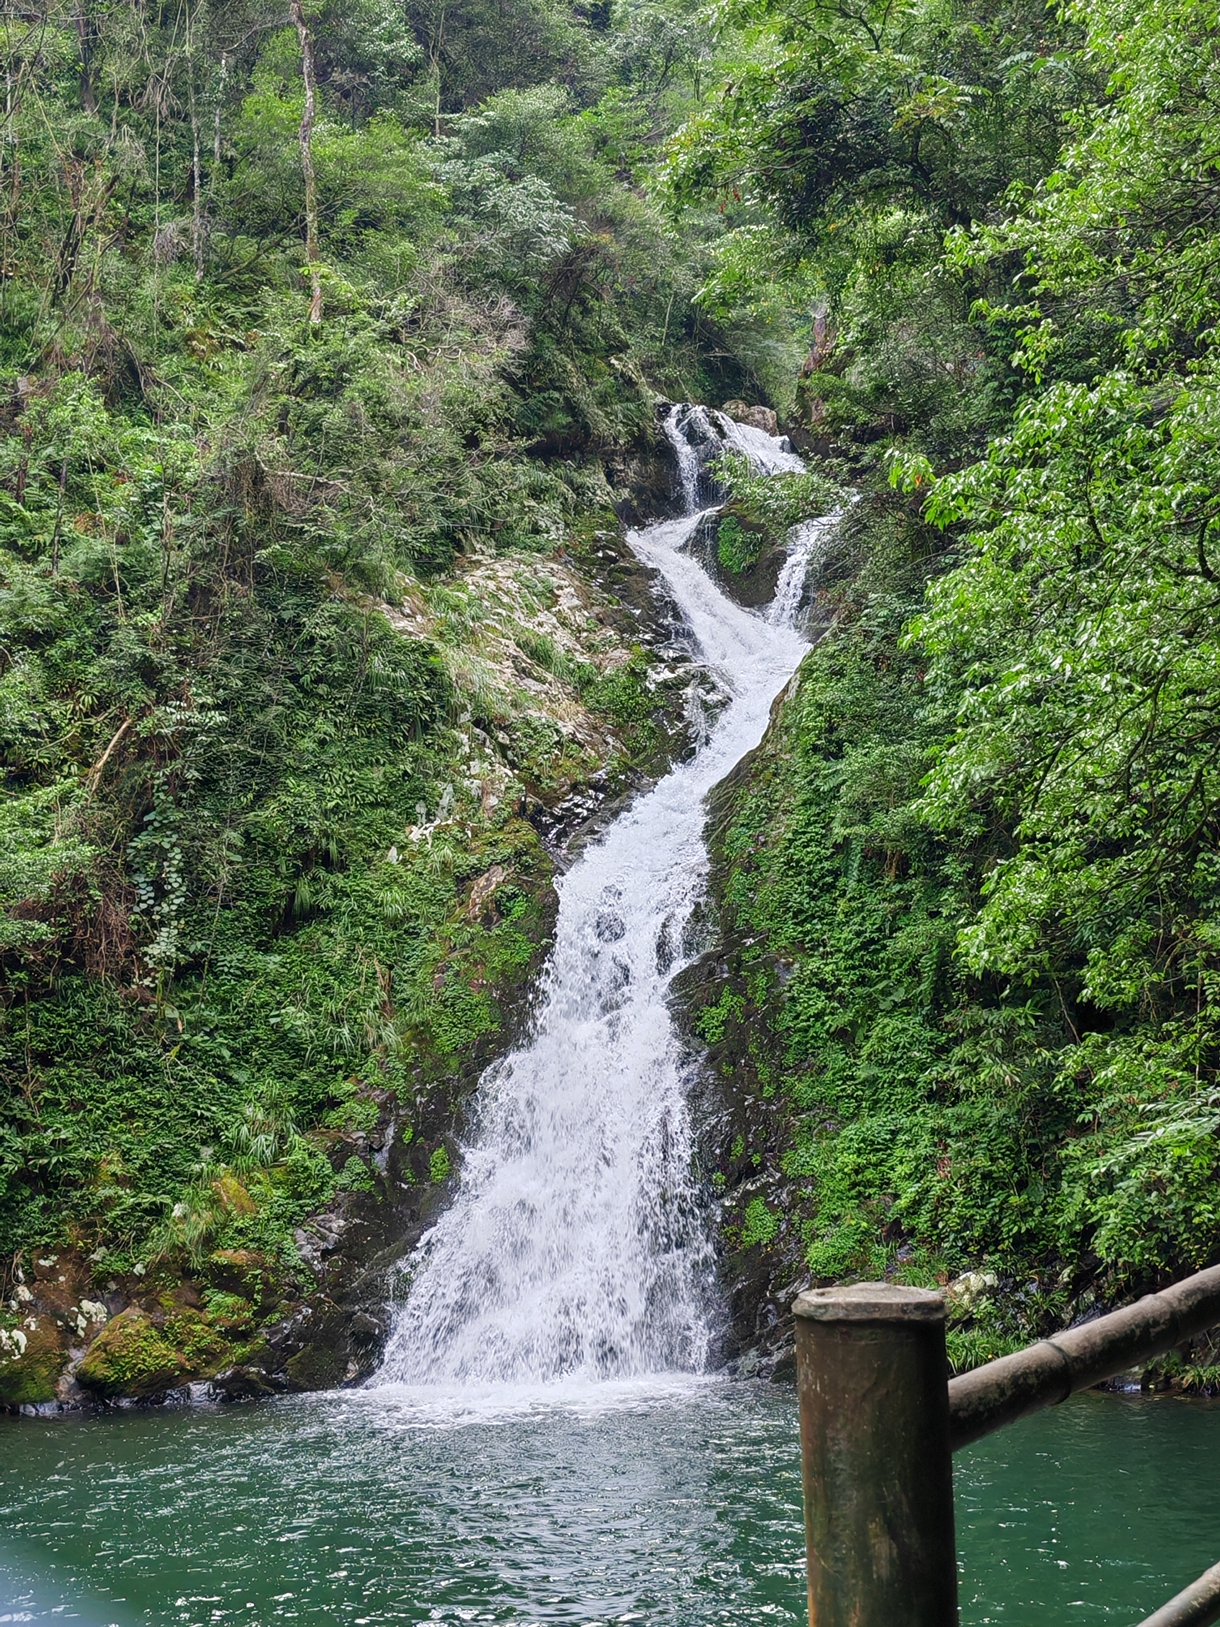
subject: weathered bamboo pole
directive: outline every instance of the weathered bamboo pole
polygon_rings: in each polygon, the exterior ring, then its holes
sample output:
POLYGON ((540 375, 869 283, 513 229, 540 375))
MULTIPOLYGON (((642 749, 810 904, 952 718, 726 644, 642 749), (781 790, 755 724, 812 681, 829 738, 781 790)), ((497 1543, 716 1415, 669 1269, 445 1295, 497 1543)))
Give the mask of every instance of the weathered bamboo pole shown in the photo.
POLYGON ((859 1284, 802 1293, 795 1302, 797 1375, 804 1483, 810 1627, 958 1627, 957 1584, 946 1373, 944 1301, 939 1294, 886 1284, 859 1284))
POLYGON ((1140 1627, 1210 1627, 1220 1620, 1220 1564, 1217 1564, 1140 1624, 1140 1627))
POLYGON ((1149 1360, 1220 1323, 1220 1266, 1207 1269, 1169 1288, 951 1380, 948 1387, 952 1446, 954 1451, 1007 1424, 1149 1360))

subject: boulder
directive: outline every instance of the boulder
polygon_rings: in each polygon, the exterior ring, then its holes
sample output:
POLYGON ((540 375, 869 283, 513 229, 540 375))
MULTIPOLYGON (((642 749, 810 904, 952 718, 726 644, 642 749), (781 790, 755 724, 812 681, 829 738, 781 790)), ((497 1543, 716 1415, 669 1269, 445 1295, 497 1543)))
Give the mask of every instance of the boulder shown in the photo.
POLYGON ((266 1256, 256 1251, 243 1248, 233 1248, 213 1252, 208 1258, 206 1269, 207 1280, 217 1289, 246 1299, 257 1305, 273 1298, 269 1285, 273 1283, 274 1271, 266 1256))
POLYGON ((57 1385, 67 1357, 60 1346, 53 1318, 29 1316, 21 1327, 0 1332, 0 1408, 44 1403, 55 1399, 57 1385))
POLYGON ((317 1313, 298 1323, 300 1346, 284 1363, 284 1371, 292 1387, 299 1390, 313 1390, 334 1388, 353 1377, 357 1369, 353 1368, 348 1316, 337 1308, 318 1306, 317 1313))
POLYGON ((211 1382, 212 1393, 220 1399, 233 1402, 261 1399, 276 1394, 263 1371, 255 1366, 236 1366, 218 1373, 211 1382))
POLYGON ((720 410, 727 416, 740 423, 759 429, 772 436, 777 436, 779 432, 777 413, 771 408, 758 404, 749 404, 739 398, 724 402, 720 410))
POLYGON ((174 1348, 148 1314, 136 1308, 129 1308, 110 1320, 92 1342, 76 1370, 75 1377, 81 1386, 103 1397, 124 1396, 138 1397, 163 1393, 180 1384, 189 1372, 189 1364, 182 1354, 174 1348))
POLYGON ((780 573, 787 556, 786 545, 772 542, 761 528, 749 522, 737 521, 737 533, 745 532, 748 541, 758 546, 752 556, 735 560, 731 551, 722 546, 721 528, 729 514, 727 510, 703 516, 687 548, 729 597, 748 608, 760 608, 770 603, 775 594, 780 573))

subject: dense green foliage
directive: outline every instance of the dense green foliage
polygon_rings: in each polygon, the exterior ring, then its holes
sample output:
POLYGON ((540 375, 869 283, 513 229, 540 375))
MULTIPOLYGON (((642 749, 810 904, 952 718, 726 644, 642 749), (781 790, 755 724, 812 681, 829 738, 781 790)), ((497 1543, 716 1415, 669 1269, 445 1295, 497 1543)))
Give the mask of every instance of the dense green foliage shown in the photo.
POLYGON ((1198 1267, 1220 1253, 1216 867, 1217 447, 1216 22, 1214 7, 1183 3, 1042 9, 927 4, 851 8, 752 1, 725 11, 742 57, 723 100, 689 123, 676 145, 670 185, 681 195, 717 194, 737 218, 700 300, 714 309, 815 304, 814 336, 794 397, 810 433, 850 466, 863 490, 822 566, 822 612, 833 620, 719 836, 723 902, 737 952, 734 977, 700 1019, 704 1034, 761 1083, 763 1159, 736 1158, 730 1232, 742 1246, 766 1245, 828 1277, 899 1269, 918 1281, 984 1267, 1010 1285, 958 1351, 964 1360, 1092 1295, 1198 1267))
MULTIPOLYGON (((503 1025, 503 1003, 534 965, 546 934, 550 864, 528 814, 597 771, 657 749, 646 662, 615 646, 591 615, 556 609, 611 499, 601 465, 653 431, 655 385, 701 394, 707 323, 689 304, 704 250, 669 227, 636 181, 687 102, 701 31, 677 14, 656 29, 644 5, 616 28, 560 5, 309 3, 293 18, 260 2, 69 5, 48 0, 0 20, 7 89, 0 163, 0 567, 0 953, 0 1256, 35 1241, 103 1249, 107 1271, 237 1244, 292 1257, 291 1228, 343 1186, 373 1182, 343 1138, 378 1116, 372 1094, 392 1088, 408 1107, 503 1025)), ((418 1179, 444 1180, 447 1151, 422 1147, 418 1179)))

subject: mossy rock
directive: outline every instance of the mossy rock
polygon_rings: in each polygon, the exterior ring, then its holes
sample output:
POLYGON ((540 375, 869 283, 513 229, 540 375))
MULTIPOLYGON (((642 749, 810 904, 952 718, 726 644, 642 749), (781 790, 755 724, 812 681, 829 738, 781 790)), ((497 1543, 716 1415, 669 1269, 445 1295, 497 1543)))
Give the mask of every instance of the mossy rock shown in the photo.
POLYGON ((188 1308, 167 1319, 164 1336, 181 1355, 192 1373, 197 1374, 214 1369, 230 1360, 232 1347, 227 1334, 215 1325, 210 1317, 188 1308))
POLYGON ((257 1214, 257 1205, 244 1184, 231 1173, 227 1173, 212 1182, 212 1190, 222 1210, 230 1216, 241 1218, 247 1218, 257 1214))
POLYGON ((213 1290, 208 1297, 207 1319, 211 1327, 227 1338, 241 1337, 249 1333, 256 1321, 256 1307, 244 1295, 213 1290))
POLYGON ((351 1352, 349 1343, 347 1318, 340 1312, 329 1310, 315 1316, 309 1329, 308 1341, 285 1365, 286 1372, 295 1387, 302 1390, 317 1390, 336 1388, 346 1376, 351 1352))
POLYGON ((0 1362, 0 1406, 18 1406, 51 1401, 56 1398, 56 1382, 65 1364, 64 1352, 56 1348, 38 1350, 28 1350, 21 1356, 0 1362))
POLYGON ((206 1276, 209 1283, 223 1292, 236 1295, 255 1303, 260 1303, 270 1292, 272 1270, 265 1256, 254 1250, 239 1248, 214 1251, 207 1259, 206 1276))
POLYGON ((81 1385, 105 1397, 149 1395, 165 1391, 182 1382, 191 1370, 188 1361, 170 1342, 146 1313, 134 1308, 124 1311, 110 1321, 90 1346, 76 1371, 75 1377, 81 1385))

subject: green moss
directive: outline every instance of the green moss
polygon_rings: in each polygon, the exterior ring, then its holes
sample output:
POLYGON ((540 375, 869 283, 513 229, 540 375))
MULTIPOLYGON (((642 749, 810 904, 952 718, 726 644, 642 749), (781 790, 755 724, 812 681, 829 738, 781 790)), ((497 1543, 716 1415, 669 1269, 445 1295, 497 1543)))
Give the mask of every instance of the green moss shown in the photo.
POLYGON ((769 1244, 776 1236, 779 1224, 777 1216, 770 1210, 764 1200, 759 1197, 751 1200, 745 1208, 739 1242, 742 1248, 769 1244))
POLYGON ((192 1374, 197 1375, 222 1365, 231 1348, 229 1341, 210 1317, 188 1308, 167 1318, 164 1332, 165 1340, 179 1352, 192 1374))
POLYGON ((632 731, 634 754, 645 757, 654 747, 656 735, 654 720, 658 707, 657 697, 648 689, 647 680, 650 663, 645 652, 637 647, 627 662, 587 686, 583 697, 591 708, 602 713, 621 729, 632 731))
POLYGON ((238 1295, 247 1301, 261 1301, 272 1289, 274 1274, 271 1262, 260 1252, 247 1248, 231 1248, 214 1251, 209 1257, 204 1268, 206 1279, 212 1287, 208 1302, 219 1293, 221 1297, 238 1295))
POLYGON ((7 1360, 0 1359, 0 1406, 16 1406, 53 1401, 56 1394, 56 1382, 65 1366, 65 1355, 57 1350, 29 1351, 23 1356, 7 1360))
POLYGON ((739 1022, 746 1010, 746 1000, 738 994, 726 989, 715 1004, 705 1006, 700 1013, 696 1023, 697 1033, 711 1045, 718 1044, 724 1040, 730 1022, 739 1022))
POLYGON ((337 1178, 337 1186, 339 1190, 370 1192, 375 1190, 375 1183, 366 1163, 359 1156, 352 1155, 346 1161, 337 1178))
POLYGON ((207 1294, 205 1303, 208 1321, 215 1328, 225 1335, 232 1336, 248 1332, 253 1325, 255 1318, 255 1311, 249 1299, 238 1294, 211 1289, 207 1294))
POLYGON ((189 1374, 190 1362, 144 1312, 129 1308, 111 1320, 93 1342, 76 1370, 76 1376, 81 1385, 105 1397, 146 1395, 161 1392, 182 1382, 189 1374))
POLYGON ((377 1102, 366 1098, 350 1097, 342 1102, 323 1117, 322 1122, 326 1127, 352 1132, 367 1134, 374 1129, 378 1121, 380 1110, 377 1102))
POLYGON ((435 1149, 429 1158, 429 1177, 432 1183, 438 1185, 447 1180, 451 1172, 451 1164, 449 1154, 446 1147, 442 1146, 435 1149))

